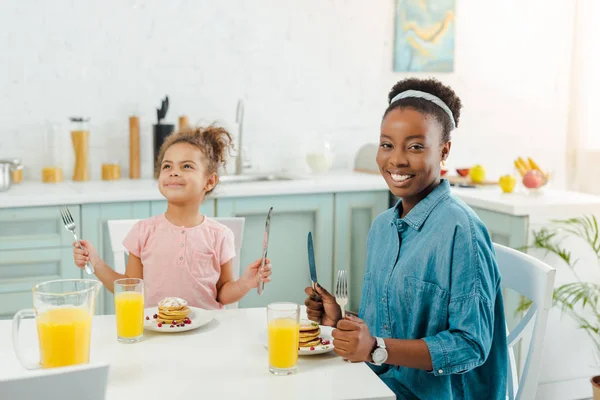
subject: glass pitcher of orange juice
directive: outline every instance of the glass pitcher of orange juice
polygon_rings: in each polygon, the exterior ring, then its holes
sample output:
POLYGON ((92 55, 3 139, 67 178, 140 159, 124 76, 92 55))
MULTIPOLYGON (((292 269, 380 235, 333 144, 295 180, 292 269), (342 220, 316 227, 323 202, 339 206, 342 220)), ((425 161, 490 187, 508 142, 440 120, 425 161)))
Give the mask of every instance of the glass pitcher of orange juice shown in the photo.
POLYGON ((89 363, 92 317, 94 313, 97 295, 102 285, 98 280, 58 280, 41 283, 33 287, 33 309, 19 310, 13 318, 13 345, 18 358, 22 365, 27 369, 50 368, 89 363), (38 332, 40 359, 38 363, 32 363, 26 360, 19 345, 19 330, 21 321, 26 318, 35 318, 38 332))

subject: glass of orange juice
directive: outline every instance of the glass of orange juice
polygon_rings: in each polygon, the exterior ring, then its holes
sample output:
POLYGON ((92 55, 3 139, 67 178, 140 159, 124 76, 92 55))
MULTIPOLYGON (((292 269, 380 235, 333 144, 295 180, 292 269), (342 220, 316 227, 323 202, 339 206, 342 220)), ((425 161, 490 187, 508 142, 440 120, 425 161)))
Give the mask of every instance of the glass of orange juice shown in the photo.
POLYGON ((13 343, 18 359, 25 368, 30 369, 62 367, 80 364, 85 364, 89 362, 92 319, 97 295, 102 285, 99 281, 91 280, 72 279, 51 281, 38 284, 33 289, 33 301, 34 309, 21 310, 16 313, 13 319, 13 343), (19 344, 19 330, 22 319, 35 317, 37 327, 40 357, 40 361, 36 363, 29 362, 23 355, 19 344))
POLYGON ((299 336, 299 326, 300 307, 293 303, 281 302, 267 305, 268 339, 269 367, 270 372, 276 375, 288 375, 296 372, 298 356, 299 336))
POLYGON ((120 342, 131 343, 139 342, 143 338, 144 322, 144 285, 142 279, 132 278, 125 278, 114 281, 115 309, 117 325, 117 337, 120 342))

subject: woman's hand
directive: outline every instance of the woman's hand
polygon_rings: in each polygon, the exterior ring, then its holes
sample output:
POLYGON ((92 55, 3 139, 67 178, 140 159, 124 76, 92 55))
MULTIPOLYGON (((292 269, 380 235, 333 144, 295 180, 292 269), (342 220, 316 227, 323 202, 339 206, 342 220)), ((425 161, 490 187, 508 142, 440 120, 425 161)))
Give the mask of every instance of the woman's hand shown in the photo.
POLYGON ((335 327, 338 322, 341 318, 341 308, 336 302, 335 298, 326 290, 317 283, 316 286, 316 291, 311 287, 306 287, 305 292, 308 296, 305 302, 307 309, 307 315, 309 319, 322 325, 335 327))
POLYGON ((367 326, 363 320, 353 315, 347 314, 345 319, 340 320, 337 325, 337 328, 332 331, 334 350, 337 354, 346 359, 353 362, 370 362, 372 359, 372 354, 376 345, 376 339, 371 335, 367 326))

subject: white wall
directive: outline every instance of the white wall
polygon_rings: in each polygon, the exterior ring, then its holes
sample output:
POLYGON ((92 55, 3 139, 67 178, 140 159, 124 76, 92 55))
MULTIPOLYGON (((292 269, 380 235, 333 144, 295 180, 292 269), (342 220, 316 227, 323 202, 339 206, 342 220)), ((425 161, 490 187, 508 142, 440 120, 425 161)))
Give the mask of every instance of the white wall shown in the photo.
MULTIPOLYGON (((48 122, 60 123, 61 149, 57 156, 63 160, 69 177, 73 160, 68 135, 68 116, 84 114, 93 118, 91 148, 93 178, 98 180, 100 162, 116 158, 128 165, 128 116, 135 111, 142 116, 144 176, 151 176, 151 127, 160 98, 168 93, 172 106, 167 119, 174 123, 179 114, 188 114, 192 121, 234 121, 237 98, 246 99, 245 136, 253 163, 261 169, 304 168, 304 155, 317 135, 327 135, 338 154, 336 167, 348 167, 357 149, 366 142, 377 141, 380 119, 390 87, 405 75, 392 72, 393 1, 305 0, 158 1, 112 0, 38 2, 33 0, 7 0, 0 3, 0 157, 21 156, 27 166, 26 177, 39 179, 44 153, 42 141, 48 122)), ((532 155, 542 166, 556 169, 557 183, 563 185, 573 4, 566 0, 514 0, 490 3, 477 0, 457 0, 456 73, 438 75, 457 90, 465 105, 460 128, 456 133, 449 164, 456 166, 483 163, 492 177, 512 170, 512 159, 517 155, 532 155)))
POLYGON ((571 75, 571 105, 569 118, 567 163, 571 178, 568 183, 571 189, 600 194, 600 182, 597 178, 600 173, 600 136, 598 126, 598 109, 600 105, 600 98, 597 94, 600 90, 600 78, 598 71, 600 64, 600 48, 597 41, 600 36, 600 26, 597 22, 597 17, 600 13, 600 2, 593 0, 578 0, 577 5, 577 18, 571 75))

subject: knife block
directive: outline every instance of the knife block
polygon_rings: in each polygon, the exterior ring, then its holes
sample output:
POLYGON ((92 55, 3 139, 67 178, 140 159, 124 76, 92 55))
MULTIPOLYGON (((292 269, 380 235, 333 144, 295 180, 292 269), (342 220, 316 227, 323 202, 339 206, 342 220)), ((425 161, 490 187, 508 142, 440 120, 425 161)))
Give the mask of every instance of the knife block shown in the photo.
POLYGON ((161 147, 166 138, 174 131, 174 125, 170 124, 154 124, 153 127, 153 152, 154 156, 153 158, 155 170, 156 170, 156 166, 158 162, 157 158, 161 147))

